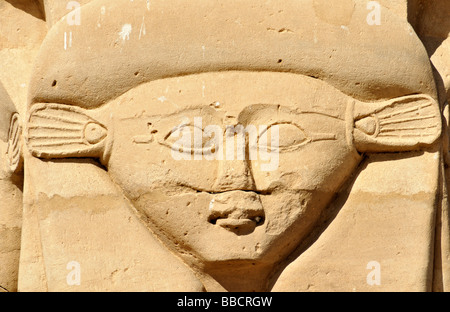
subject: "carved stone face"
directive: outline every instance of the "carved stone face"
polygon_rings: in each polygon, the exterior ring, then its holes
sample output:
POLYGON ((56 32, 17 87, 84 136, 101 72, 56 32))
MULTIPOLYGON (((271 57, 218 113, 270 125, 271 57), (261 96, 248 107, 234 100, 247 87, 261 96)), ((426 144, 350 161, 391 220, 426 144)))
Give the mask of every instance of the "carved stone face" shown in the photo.
POLYGON ((360 153, 408 151, 431 145, 439 138, 441 131, 439 106, 431 97, 422 94, 405 96, 381 102, 368 103, 353 99, 320 80, 294 74, 267 72, 236 72, 208 73, 158 80, 137 87, 101 107, 89 110, 74 106, 55 103, 35 103, 29 113, 26 132, 27 145, 33 156, 47 159, 82 157, 99 158, 106 167, 111 178, 123 191, 147 225, 165 244, 188 260, 203 264, 222 263, 273 264, 289 255, 311 232, 322 213, 343 184, 353 173, 361 160, 360 153))
POLYGON ((123 190, 126 196, 143 216, 148 226, 168 245, 185 255, 191 255, 205 263, 236 260, 273 263, 287 256, 310 232, 321 213, 346 179, 352 174, 360 160, 358 153, 348 142, 345 112, 349 98, 321 81, 293 74, 269 73, 228 72, 224 73, 210 73, 156 81, 139 87, 108 104, 106 108, 112 117, 110 129, 114 134, 107 165, 110 176, 123 190), (230 141, 239 146, 237 136, 227 133, 227 126, 239 126, 248 129, 257 129, 257 135, 245 135, 245 158, 239 158, 236 152, 233 157, 221 156, 206 158, 206 151, 218 151, 222 141, 224 155, 230 141), (249 154, 250 146, 272 150, 269 154, 258 153, 252 158, 249 154), (182 147, 182 154, 179 143, 187 137, 193 148, 182 147), (215 134, 208 133, 208 128, 218 130, 215 134), (268 139, 263 143, 264 133, 268 139))

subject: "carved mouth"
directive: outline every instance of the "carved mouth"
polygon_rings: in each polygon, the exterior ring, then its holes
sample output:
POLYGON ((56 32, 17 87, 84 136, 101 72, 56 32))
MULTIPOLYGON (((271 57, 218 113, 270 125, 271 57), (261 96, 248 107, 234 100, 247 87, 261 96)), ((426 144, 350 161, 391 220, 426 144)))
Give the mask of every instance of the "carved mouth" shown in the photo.
POLYGON ((253 232, 255 228, 259 225, 263 223, 263 218, 261 217, 255 217, 257 218, 247 219, 222 218, 221 218, 214 220, 216 225, 217 225, 227 230, 244 235, 243 233, 249 233, 253 232))
POLYGON ((223 228, 238 235, 245 235, 249 234, 253 232, 257 226, 259 226, 263 224, 265 220, 262 214, 260 215, 249 218, 245 218, 225 217, 211 217, 209 220, 210 223, 223 228))
POLYGON ((212 197, 209 206, 209 213, 207 221, 211 224, 239 235, 246 235, 252 233, 256 227, 265 223, 265 212, 262 205, 259 192, 250 191, 227 191, 229 192, 217 193, 209 193, 212 197))

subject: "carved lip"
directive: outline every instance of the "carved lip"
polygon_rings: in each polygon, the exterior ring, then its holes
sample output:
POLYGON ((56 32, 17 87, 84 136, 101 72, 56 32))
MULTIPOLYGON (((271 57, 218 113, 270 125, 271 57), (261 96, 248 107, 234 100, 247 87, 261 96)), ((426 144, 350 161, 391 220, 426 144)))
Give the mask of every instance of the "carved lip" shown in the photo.
POLYGON ((210 222, 227 230, 235 233, 239 235, 244 235, 252 233, 258 225, 261 225, 264 221, 263 217, 258 216, 251 219, 247 218, 238 219, 230 217, 228 218, 220 218, 211 220, 210 222))
POLYGON ((208 222, 216 226, 232 232, 238 235, 247 235, 254 231, 256 227, 262 225, 264 222, 265 214, 259 195, 255 192, 231 191, 229 192, 214 194, 209 206, 209 213, 208 222))
POLYGON ((226 219, 220 219, 216 220, 216 224, 220 226, 225 228, 236 227, 240 227, 244 226, 253 225, 253 223, 256 227, 256 221, 251 219, 236 219, 228 218, 226 219))

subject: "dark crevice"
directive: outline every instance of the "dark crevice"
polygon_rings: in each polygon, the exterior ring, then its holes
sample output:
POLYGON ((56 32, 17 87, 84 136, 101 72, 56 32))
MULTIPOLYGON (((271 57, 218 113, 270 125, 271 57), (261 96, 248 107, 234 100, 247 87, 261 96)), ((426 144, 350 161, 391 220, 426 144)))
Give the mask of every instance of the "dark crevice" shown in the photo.
POLYGON ((448 16, 450 13, 450 6, 446 0, 424 1, 426 0, 410 0, 408 3, 408 20, 423 43, 429 55, 432 56, 436 50, 448 36, 447 35, 450 31, 450 22, 448 22, 448 16), (440 30, 436 31, 437 27, 433 32, 432 27, 435 23, 439 26, 440 30))
POLYGON ((29 14, 35 17, 44 21, 46 20, 44 7, 43 0, 6 0, 6 1, 16 8, 29 14))

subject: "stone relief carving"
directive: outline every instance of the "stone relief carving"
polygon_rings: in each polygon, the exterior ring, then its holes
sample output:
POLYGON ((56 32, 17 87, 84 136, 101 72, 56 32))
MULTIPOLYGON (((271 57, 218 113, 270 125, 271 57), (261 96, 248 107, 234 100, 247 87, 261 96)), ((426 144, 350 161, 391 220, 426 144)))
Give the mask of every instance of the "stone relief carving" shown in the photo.
MULTIPOLYGON (((30 80, 27 106, 23 116, 6 107, 4 160, 9 171, 24 177, 23 217, 20 252, 18 291, 367 291, 442 291, 447 289, 448 222, 445 168, 447 127, 442 92, 428 53, 406 17, 383 6, 379 24, 368 23, 367 1, 339 1, 339 9, 330 14, 322 1, 279 1, 255 3, 240 0, 216 1, 121 1, 94 0, 72 12, 80 18, 51 16, 48 34, 39 49, 30 80)), ((50 0, 44 12, 54 14, 50 0)))
POLYGON ((22 186, 21 172, 22 168, 22 151, 21 132, 22 128, 20 118, 12 102, 2 84, 0 84, 0 104, 2 113, 0 121, 1 151, 2 158, 0 176, 0 191, 2 196, 0 221, 1 245, 0 259, 2 264, 0 271, 1 284, 0 291, 12 291, 17 289, 17 277, 20 246, 20 221, 21 215, 20 211, 22 202, 21 190, 22 186))

